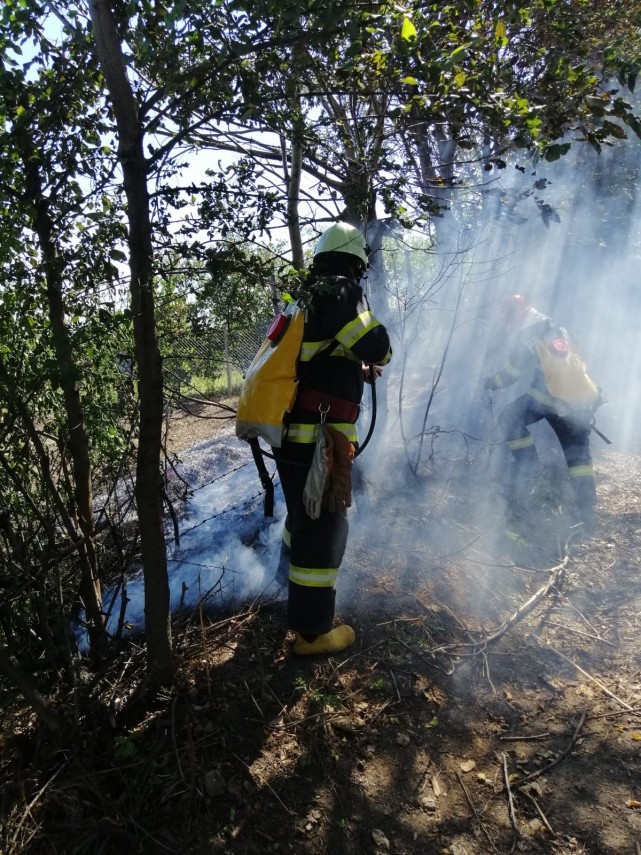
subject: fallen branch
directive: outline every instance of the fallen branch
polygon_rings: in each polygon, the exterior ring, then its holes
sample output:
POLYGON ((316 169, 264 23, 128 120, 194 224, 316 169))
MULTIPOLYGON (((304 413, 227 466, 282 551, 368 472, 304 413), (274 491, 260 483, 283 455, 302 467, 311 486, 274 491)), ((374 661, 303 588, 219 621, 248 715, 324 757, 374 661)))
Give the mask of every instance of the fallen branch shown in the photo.
POLYGON ((509 618, 501 624, 495 632, 480 641, 468 643, 454 643, 431 649, 430 653, 436 652, 445 653, 449 651, 458 651, 466 649, 471 651, 471 655, 475 655, 484 651, 490 645, 497 641, 510 629, 533 611, 536 606, 555 588, 559 585, 567 567, 568 557, 567 555, 561 563, 552 569, 548 582, 543 586, 509 618))

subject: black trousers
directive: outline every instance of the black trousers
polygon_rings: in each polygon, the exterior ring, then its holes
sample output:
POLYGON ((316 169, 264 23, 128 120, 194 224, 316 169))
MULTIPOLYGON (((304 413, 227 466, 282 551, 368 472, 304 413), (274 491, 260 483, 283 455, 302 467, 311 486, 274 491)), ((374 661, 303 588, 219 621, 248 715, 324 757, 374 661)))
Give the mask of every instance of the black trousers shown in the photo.
POLYGON ((303 501, 303 492, 313 453, 313 445, 286 442, 281 449, 273 449, 277 468, 287 507, 287 515, 278 575, 284 583, 284 572, 288 572, 288 627, 309 638, 332 630, 335 611, 335 580, 346 549, 349 525, 346 510, 333 513, 323 509, 318 519, 312 519, 306 512, 303 501))
POLYGON ((558 439, 565 457, 570 483, 577 507, 584 510, 592 509, 596 503, 596 484, 589 443, 590 425, 581 417, 560 416, 554 407, 541 403, 527 393, 505 407, 499 421, 499 425, 511 451, 515 465, 515 477, 527 479, 539 465, 538 455, 528 426, 544 419, 550 424, 558 439))

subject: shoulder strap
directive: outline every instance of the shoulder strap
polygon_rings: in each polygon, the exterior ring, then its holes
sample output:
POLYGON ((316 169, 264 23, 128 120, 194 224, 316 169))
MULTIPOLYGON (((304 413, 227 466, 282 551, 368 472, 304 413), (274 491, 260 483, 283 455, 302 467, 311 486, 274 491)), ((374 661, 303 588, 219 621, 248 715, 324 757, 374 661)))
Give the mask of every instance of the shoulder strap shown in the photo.
POLYGON ((331 355, 334 350, 338 347, 339 343, 338 339, 333 339, 329 346, 318 352, 309 360, 308 364, 312 363, 318 360, 322 357, 326 357, 331 355))

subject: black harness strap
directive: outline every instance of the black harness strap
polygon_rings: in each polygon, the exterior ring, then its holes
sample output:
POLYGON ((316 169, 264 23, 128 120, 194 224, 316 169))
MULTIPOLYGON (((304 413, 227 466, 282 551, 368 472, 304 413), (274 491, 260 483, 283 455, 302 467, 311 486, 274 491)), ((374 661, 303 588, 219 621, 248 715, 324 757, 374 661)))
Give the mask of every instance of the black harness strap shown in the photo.
POLYGON ((591 430, 595 432, 607 445, 612 444, 612 440, 611 440, 606 436, 592 424, 591 426, 591 430))
POLYGON ((273 516, 274 508, 274 484, 270 477, 264 462, 263 453, 261 449, 257 438, 248 440, 259 475, 262 487, 265 491, 264 508, 264 516, 269 517, 273 516))

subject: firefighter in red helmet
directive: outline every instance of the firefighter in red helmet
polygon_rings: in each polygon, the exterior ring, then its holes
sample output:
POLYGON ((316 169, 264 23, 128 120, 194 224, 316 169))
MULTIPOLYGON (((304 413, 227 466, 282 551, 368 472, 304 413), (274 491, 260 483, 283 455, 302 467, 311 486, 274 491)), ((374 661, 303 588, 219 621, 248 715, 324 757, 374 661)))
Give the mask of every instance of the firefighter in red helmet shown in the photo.
POLYGON ((493 393, 520 381, 528 383, 527 390, 504 408, 499 419, 499 427, 511 452, 512 466, 506 481, 506 497, 512 510, 518 496, 530 492, 539 468, 539 459, 534 440, 528 426, 545 419, 555 432, 564 454, 575 503, 574 513, 577 521, 589 528, 595 520, 596 486, 589 441, 594 414, 601 401, 600 391, 588 373, 585 363, 575 343, 566 330, 535 309, 523 295, 513 295, 502 302, 497 312, 498 323, 510 334, 507 360, 498 372, 485 379, 484 386, 493 393))

